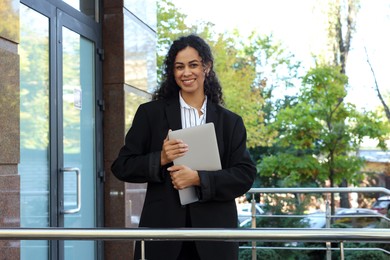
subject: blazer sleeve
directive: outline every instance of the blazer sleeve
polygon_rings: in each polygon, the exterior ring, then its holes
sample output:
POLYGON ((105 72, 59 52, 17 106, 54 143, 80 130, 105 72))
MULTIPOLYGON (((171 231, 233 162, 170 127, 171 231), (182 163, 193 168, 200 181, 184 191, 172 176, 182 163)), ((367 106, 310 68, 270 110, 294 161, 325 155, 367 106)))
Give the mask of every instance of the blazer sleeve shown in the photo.
POLYGON ((222 170, 216 171, 199 171, 200 182, 200 186, 198 190, 201 201, 207 201, 214 200, 218 201, 231 200, 244 194, 252 187, 256 173, 256 168, 246 147, 246 130, 241 117, 235 117, 234 122, 224 126, 223 140, 225 148, 224 154, 222 160, 222 170))
POLYGON ((111 166, 111 170, 116 177, 120 180, 127 182, 141 183, 146 182, 163 182, 163 174, 160 165, 161 151, 150 151, 151 143, 151 138, 153 129, 148 118, 147 110, 142 104, 138 109, 136 113, 131 127, 126 135, 125 141, 125 145, 121 148, 118 156, 111 166))

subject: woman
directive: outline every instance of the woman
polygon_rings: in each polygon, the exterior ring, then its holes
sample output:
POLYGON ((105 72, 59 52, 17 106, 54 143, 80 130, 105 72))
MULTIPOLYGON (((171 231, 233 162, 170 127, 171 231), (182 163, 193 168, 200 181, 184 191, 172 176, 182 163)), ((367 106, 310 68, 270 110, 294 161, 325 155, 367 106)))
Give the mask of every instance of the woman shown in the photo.
MULTIPOLYGON (((252 186, 256 172, 255 166, 246 148, 246 131, 241 117, 222 107, 222 90, 213 68, 213 58, 210 48, 204 40, 195 35, 188 35, 174 41, 165 59, 163 81, 159 89, 154 93, 153 101, 140 105, 135 115, 132 126, 126 136, 125 143, 112 166, 112 171, 118 179, 127 182, 148 182, 147 191, 139 226, 154 228, 178 228, 183 227, 206 228, 237 228, 237 214, 235 198, 247 192, 252 186), (180 140, 167 140, 168 131, 199 125, 212 121, 215 126, 222 169, 217 171, 203 171, 190 168, 184 165, 173 165, 172 161, 185 154, 189 148, 180 140), (178 190, 194 185, 199 195, 199 201, 185 206, 180 205, 178 190)), ((238 242, 202 241, 190 242, 172 241, 145 242, 146 260, 161 259, 214 259, 238 259, 238 242)), ((140 259, 140 248, 137 242, 134 259, 140 259)))

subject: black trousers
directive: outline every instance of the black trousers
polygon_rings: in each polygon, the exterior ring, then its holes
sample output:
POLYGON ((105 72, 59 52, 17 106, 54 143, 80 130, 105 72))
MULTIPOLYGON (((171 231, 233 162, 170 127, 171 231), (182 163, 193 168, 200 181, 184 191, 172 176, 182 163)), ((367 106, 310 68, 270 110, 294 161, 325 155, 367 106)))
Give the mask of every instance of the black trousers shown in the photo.
POLYGON ((200 260, 200 258, 196 248, 195 242, 193 241, 184 241, 179 255, 177 259, 178 260, 200 260))
MULTIPOLYGON (((200 260, 200 258, 196 248, 195 242, 193 241, 184 241, 182 245, 182 247, 178 257, 177 260, 200 260)), ((186 207, 186 227, 192 227, 191 219, 188 204, 186 207)))

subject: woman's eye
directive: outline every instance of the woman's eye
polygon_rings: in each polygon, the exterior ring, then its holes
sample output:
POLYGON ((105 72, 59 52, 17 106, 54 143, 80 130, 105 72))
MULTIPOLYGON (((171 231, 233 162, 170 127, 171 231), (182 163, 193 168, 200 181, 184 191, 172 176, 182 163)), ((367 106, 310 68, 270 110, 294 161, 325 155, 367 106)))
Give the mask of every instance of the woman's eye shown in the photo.
POLYGON ((197 68, 198 66, 198 64, 194 63, 196 64, 191 64, 190 67, 193 68, 197 68))
POLYGON ((177 70, 181 70, 185 67, 181 66, 176 66, 175 69, 177 70))

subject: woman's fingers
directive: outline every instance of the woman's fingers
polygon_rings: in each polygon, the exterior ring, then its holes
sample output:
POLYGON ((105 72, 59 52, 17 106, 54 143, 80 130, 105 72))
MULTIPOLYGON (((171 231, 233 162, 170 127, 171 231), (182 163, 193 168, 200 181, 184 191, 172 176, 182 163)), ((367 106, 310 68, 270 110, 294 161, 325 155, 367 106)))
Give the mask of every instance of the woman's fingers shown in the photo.
POLYGON ((179 190, 182 189, 189 187, 189 186, 198 185, 200 184, 200 181, 199 176, 197 171, 195 171, 188 167, 183 165, 175 165, 168 168, 168 171, 170 171, 171 181, 174 188, 179 190))
POLYGON ((174 139, 175 140, 170 140, 165 144, 165 148, 166 154, 168 159, 172 161, 177 158, 183 156, 188 150, 188 145, 184 143, 183 142, 182 140, 174 139))
POLYGON ((182 140, 178 139, 172 139, 170 140, 167 138, 165 139, 164 140, 161 155, 161 165, 165 165, 184 155, 188 150, 188 145, 183 142, 182 140))

